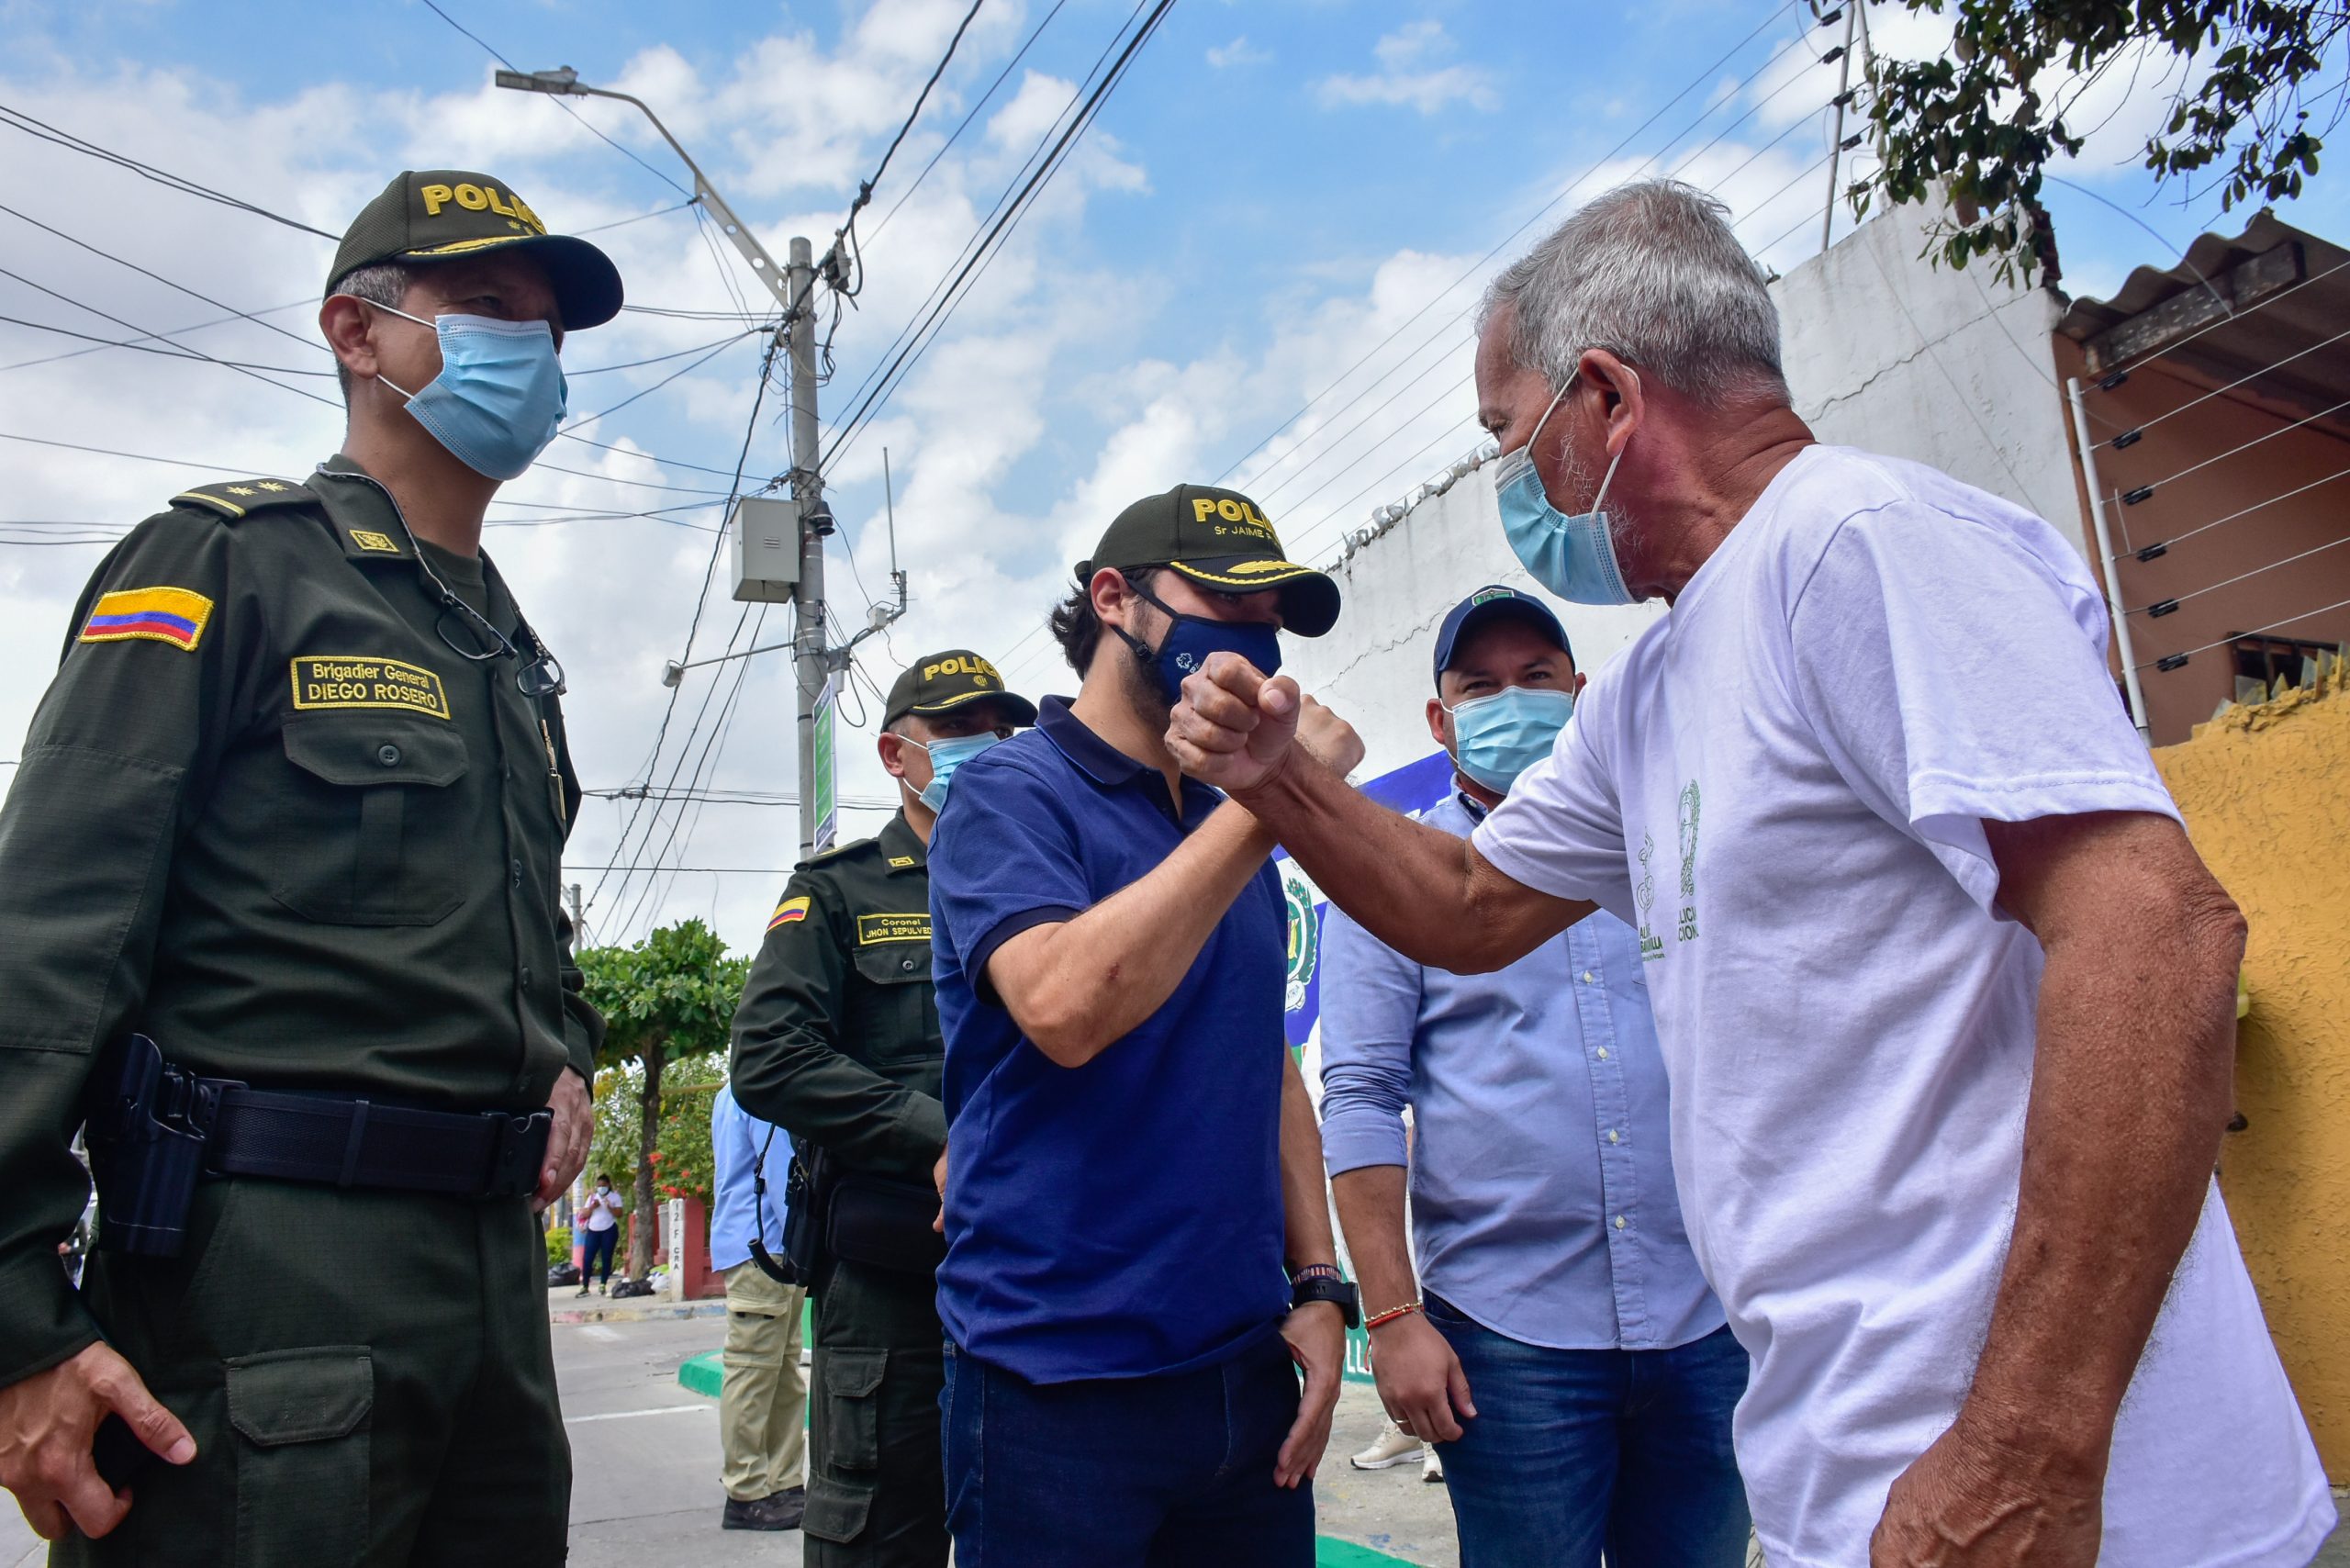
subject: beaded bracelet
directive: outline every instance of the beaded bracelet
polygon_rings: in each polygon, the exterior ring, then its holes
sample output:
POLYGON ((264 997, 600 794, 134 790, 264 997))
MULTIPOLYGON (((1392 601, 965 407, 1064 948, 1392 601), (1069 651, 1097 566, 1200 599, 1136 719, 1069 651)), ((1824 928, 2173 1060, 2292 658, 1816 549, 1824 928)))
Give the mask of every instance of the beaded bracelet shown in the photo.
POLYGON ((1364 1329, 1368 1332, 1408 1315, 1424 1311, 1422 1300, 1416 1299, 1371 1316, 1364 1320, 1364 1329))

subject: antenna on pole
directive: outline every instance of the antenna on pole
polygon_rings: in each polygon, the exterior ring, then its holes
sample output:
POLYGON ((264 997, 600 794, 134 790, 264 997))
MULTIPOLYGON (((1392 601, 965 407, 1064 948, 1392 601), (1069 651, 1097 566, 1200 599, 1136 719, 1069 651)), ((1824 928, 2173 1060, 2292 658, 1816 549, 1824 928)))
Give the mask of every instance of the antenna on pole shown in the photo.
POLYGON ((894 528, 894 497, 889 450, 885 445, 882 452, 885 487, 885 507, 890 557, 890 576, 895 594, 895 605, 875 604, 868 608, 868 629, 856 640, 881 629, 903 615, 907 607, 907 575, 899 567, 894 528))

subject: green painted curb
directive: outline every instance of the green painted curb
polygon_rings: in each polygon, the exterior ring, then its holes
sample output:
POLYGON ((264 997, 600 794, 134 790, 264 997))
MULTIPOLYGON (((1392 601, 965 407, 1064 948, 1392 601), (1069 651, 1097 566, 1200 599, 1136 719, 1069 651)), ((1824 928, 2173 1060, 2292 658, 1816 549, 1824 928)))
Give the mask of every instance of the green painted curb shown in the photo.
POLYGON ((688 1358, 678 1369, 677 1380, 687 1390, 713 1399, 720 1396, 722 1379, 722 1350, 711 1350, 688 1358))
MULTIPOLYGON (((1317 1538, 1315 1568, 1413 1568, 1409 1562, 1352 1542, 1327 1538, 1317 1538)), ((719 1397, 722 1378, 722 1350, 710 1350, 687 1359, 678 1369, 677 1381, 687 1390, 710 1398, 719 1397)))

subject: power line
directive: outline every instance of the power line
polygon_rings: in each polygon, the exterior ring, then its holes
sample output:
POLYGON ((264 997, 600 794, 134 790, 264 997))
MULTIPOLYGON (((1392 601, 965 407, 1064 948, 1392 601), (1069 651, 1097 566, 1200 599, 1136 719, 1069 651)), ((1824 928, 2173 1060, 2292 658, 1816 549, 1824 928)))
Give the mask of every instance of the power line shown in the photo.
POLYGON ((2179 667, 2194 654, 2205 652, 2247 638, 2265 634, 2292 624, 2339 610, 2350 608, 2350 598, 2320 608, 2290 616, 2247 631, 2241 631, 2184 651, 2134 666, 2137 670, 2157 668, 2166 672, 2179 667))
POLYGON ((0 313, 0 322, 73 339, 102 348, 124 349, 172 358, 244 371, 331 378, 333 373, 306 370, 218 358, 186 349, 160 334, 149 333, 144 336, 156 342, 107 338, 0 313))
MULTIPOLYGON (((122 327, 147 339, 161 339, 160 335, 144 327, 46 286, 5 267, 0 267, 0 275, 11 278, 42 294, 122 327)), ((271 378, 241 364, 221 359, 184 344, 179 344, 188 357, 207 361, 293 394, 337 409, 341 406, 339 402, 271 378)))
POLYGON ((941 293, 933 291, 937 302, 904 344, 846 420, 836 427, 822 461, 828 465, 835 461, 906 376, 998 251, 1043 187, 1065 162, 1069 150, 1097 116, 1102 106, 1173 4, 1173 0, 1158 1, 1035 170, 984 234, 941 293))
MULTIPOLYGON (((672 177, 608 135, 579 114, 574 106, 556 96, 553 101, 573 118, 576 122, 603 142, 688 198, 687 205, 691 205, 692 194, 672 177)), ((510 71, 520 71, 510 60, 457 21, 434 0, 422 0, 423 4, 450 27, 473 42, 510 71)))
POLYGON ((0 123, 71 151, 115 164, 156 183, 339 244, 341 237, 316 228, 115 151, 0 103, 0 123))

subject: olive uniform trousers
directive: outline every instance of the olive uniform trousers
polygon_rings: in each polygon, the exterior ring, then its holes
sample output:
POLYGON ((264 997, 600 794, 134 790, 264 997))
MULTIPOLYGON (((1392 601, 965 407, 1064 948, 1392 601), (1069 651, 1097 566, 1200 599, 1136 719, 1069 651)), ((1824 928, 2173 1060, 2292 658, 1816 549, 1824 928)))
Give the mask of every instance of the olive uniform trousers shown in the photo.
POLYGON ((943 1332, 936 1314, 934 1284, 930 1277, 826 1260, 811 1292, 815 1301, 811 1447, 803 1562, 810 1568, 945 1568, 948 1556, 942 1445, 943 1332))
POLYGON ((753 1261, 744 1261, 724 1271, 728 1319, 719 1411, 724 1490, 731 1500, 755 1502, 802 1484, 808 1390, 800 1363, 805 1290, 776 1282, 753 1261))
POLYGON ((552 1368, 543 1241, 526 1199, 466 1200, 241 1179, 199 1185, 183 1253, 171 1260, 95 1253, 83 1292, 106 1336, 196 1437, 199 1454, 185 1468, 154 1462, 132 1484, 134 1503, 125 1522, 103 1540, 59 1542, 51 1562, 149 1568, 537 1568, 565 1561, 571 1465, 552 1368))

